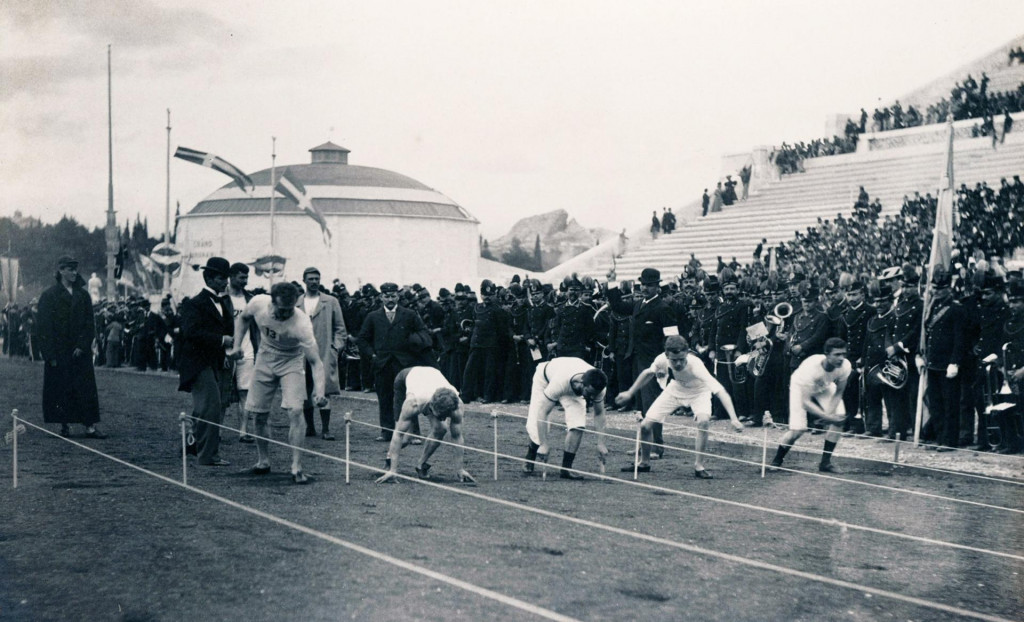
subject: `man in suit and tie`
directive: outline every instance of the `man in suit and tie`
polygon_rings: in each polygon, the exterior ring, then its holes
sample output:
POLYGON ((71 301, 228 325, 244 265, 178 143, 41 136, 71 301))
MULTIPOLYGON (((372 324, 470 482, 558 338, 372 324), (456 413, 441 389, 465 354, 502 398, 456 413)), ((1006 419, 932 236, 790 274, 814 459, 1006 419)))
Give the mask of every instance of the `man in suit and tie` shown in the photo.
MULTIPOLYGON (((303 272, 305 295, 300 299, 300 303, 312 322, 318 352, 325 369, 326 379, 325 396, 340 395, 340 384, 338 374, 338 356, 347 341, 347 332, 341 308, 337 299, 329 295, 321 295, 321 276, 318 268, 310 267, 303 272)), ((314 405, 311 398, 313 387, 311 367, 306 363, 306 390, 307 396, 303 406, 307 437, 316 436, 313 413, 314 405)), ((329 430, 331 411, 329 403, 327 407, 320 409, 322 439, 326 441, 336 440, 329 430)))
POLYGON ((412 310, 398 306, 399 293, 397 284, 388 282, 380 285, 380 295, 382 306, 369 313, 364 320, 359 337, 360 347, 365 356, 370 356, 378 399, 379 417, 382 433, 376 440, 383 442, 391 442, 395 424, 394 415, 394 382, 401 369, 418 365, 433 366, 428 355, 432 344, 432 336, 420 316, 412 310))
MULTIPOLYGON (((661 294, 660 270, 645 267, 640 274, 640 294, 632 305, 622 299, 622 292, 617 288, 608 289, 608 303, 615 312, 631 314, 629 342, 625 358, 633 358, 633 379, 638 378, 642 371, 650 368, 656 357, 662 353, 665 337, 678 334, 677 318, 674 309, 661 294)), ((644 416, 662 391, 657 383, 646 383, 639 390, 641 411, 644 416)), ((652 424, 652 437, 656 446, 653 453, 659 459, 663 452, 662 422, 652 424)))
POLYGON ((233 343, 233 312, 230 300, 225 294, 228 281, 230 263, 222 257, 210 257, 202 269, 205 286, 198 294, 184 300, 180 308, 182 349, 179 365, 179 391, 192 393, 195 438, 199 465, 228 466, 229 462, 219 456, 220 428, 223 415, 222 389, 229 380, 225 372, 225 351, 233 343))

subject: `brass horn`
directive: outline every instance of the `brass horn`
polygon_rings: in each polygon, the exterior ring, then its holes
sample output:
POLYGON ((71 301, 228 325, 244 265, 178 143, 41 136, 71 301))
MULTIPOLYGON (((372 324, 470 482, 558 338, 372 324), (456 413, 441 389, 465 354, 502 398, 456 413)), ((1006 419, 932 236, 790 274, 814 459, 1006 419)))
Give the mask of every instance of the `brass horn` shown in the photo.
POLYGON ((721 346, 720 349, 723 353, 724 361, 723 359, 722 364, 728 367, 729 378, 732 384, 742 384, 746 382, 748 378, 748 371, 746 361, 738 363, 739 354, 737 346, 729 344, 721 346))
POLYGON ((771 314, 780 319, 784 322, 788 318, 793 315, 793 306, 789 303, 784 301, 775 305, 771 314))

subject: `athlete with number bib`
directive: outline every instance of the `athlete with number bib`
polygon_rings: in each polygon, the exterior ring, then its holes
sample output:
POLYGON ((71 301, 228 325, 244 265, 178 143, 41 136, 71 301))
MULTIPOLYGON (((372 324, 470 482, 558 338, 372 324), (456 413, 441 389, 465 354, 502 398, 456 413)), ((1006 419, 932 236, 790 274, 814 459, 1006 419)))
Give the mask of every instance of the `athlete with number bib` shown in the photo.
POLYGON ((258 463, 250 470, 253 474, 264 475, 270 472, 268 442, 269 432, 268 419, 276 389, 280 386, 282 395, 281 407, 287 414, 289 421, 289 443, 293 446, 291 472, 295 484, 307 484, 312 480, 301 471, 301 450, 306 428, 302 408, 306 396, 304 362, 309 363, 313 378, 313 400, 319 408, 326 407, 324 367, 319 357, 310 318, 295 305, 300 292, 290 283, 279 283, 272 286, 270 295, 259 295, 252 298, 242 313, 235 318, 234 346, 228 355, 236 359, 242 356, 250 319, 254 320, 261 334, 260 347, 256 356, 253 378, 245 409, 254 415, 257 435, 258 463))

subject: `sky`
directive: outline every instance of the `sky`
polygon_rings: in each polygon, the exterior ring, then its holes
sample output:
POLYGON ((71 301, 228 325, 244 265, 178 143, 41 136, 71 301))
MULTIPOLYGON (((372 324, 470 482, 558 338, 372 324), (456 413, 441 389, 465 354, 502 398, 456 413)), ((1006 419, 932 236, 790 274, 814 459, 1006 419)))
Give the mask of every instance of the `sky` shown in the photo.
MULTIPOLYGON (((69 214, 88 227, 102 226, 107 208, 107 45, 112 45, 114 202, 119 223, 147 218, 154 238, 164 228, 167 191, 167 109, 171 110, 171 150, 180 145, 214 153, 250 173, 270 166, 274 136, 278 165, 309 163, 308 149, 330 140, 351 150, 349 163, 403 173, 449 196, 480 220, 484 237, 500 237, 520 218, 562 208, 584 226, 616 230, 644 226, 652 209, 687 205, 720 176, 721 156, 749 151, 752 147, 824 137, 827 116, 887 102, 996 49, 1024 31, 1024 1, 755 1, 374 0, 325 0, 288 2, 166 0, 3 0, 0 13, 0 218, 18 211, 51 223, 69 214)), ((170 165, 170 203, 185 212, 230 179, 174 158, 170 165)))

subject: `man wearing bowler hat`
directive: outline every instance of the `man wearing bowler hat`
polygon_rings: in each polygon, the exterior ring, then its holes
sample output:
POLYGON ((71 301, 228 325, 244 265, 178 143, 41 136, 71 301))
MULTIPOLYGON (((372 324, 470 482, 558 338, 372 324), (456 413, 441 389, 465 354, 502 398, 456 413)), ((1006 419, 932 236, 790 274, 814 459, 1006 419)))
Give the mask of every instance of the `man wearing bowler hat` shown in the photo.
POLYGON ((196 419, 194 430, 199 465, 216 466, 229 466, 229 462, 219 456, 220 428, 223 416, 222 387, 230 387, 225 369, 225 351, 233 344, 233 311, 230 300, 225 293, 228 282, 230 267, 229 261, 221 257, 210 257, 202 268, 205 286, 198 294, 184 300, 180 308, 182 349, 179 365, 179 391, 192 393, 193 415, 196 419))
MULTIPOLYGON (((671 306, 661 294, 661 273, 655 268, 644 268, 640 276, 640 293, 631 305, 622 299, 623 293, 616 287, 608 290, 608 303, 614 311, 631 315, 629 337, 626 358, 632 357, 633 366, 632 377, 636 379, 642 371, 649 368, 657 356, 662 353, 665 337, 678 334, 676 314, 671 306)), ((662 390, 657 383, 646 383, 639 390, 641 412, 645 415, 662 390)), ((653 451, 654 457, 660 458, 663 452, 662 422, 652 424, 653 440, 656 446, 653 451)))

